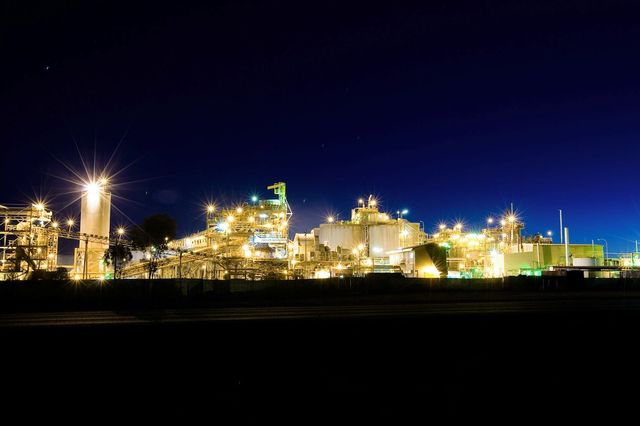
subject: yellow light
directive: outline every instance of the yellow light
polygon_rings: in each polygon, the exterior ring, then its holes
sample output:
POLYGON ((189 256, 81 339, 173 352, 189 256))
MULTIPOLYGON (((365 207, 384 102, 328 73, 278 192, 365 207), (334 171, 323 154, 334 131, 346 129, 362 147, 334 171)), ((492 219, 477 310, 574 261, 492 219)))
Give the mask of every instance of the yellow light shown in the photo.
POLYGON ((108 184, 108 179, 104 177, 101 177, 99 181, 100 185, 105 186, 108 184))
POLYGON ((500 222, 500 223, 502 226, 506 225, 507 221, 506 223, 506 220, 502 219, 500 222))
POLYGON ((327 222, 329 223, 333 223, 335 219, 334 218, 333 216, 329 216, 328 218, 327 216, 327 222))
POLYGON ((491 217, 490 216, 487 220, 488 225, 489 224, 492 224, 494 221, 495 220, 491 217))
POLYGON ((507 219, 510 223, 512 223, 516 221, 516 217, 513 215, 509 215, 507 219))
POLYGON ((440 277, 440 273, 438 269, 433 265, 422 268, 421 271, 422 275, 426 277, 434 278, 438 278, 440 277))
POLYGON ((227 216, 226 221, 229 222, 229 223, 234 221, 235 219, 236 218, 232 215, 228 215, 230 216, 227 216))
POLYGON ((53 228, 57 228, 59 226, 58 222, 55 221, 51 223, 51 225, 53 228))
POLYGON ((34 207, 37 209, 35 210, 39 210, 41 211, 45 209, 45 207, 43 203, 36 203, 38 204, 34 204, 34 207))
POLYGON ((353 248, 355 249, 352 249, 352 253, 355 255, 359 254, 359 252, 357 248, 353 248))
POLYGON ((99 193, 100 191, 100 187, 99 183, 95 182, 91 182, 85 185, 85 191, 90 195, 95 195, 99 193))
POLYGON ((316 279, 325 279, 330 278, 330 271, 326 270, 319 270, 315 272, 314 275, 316 279))
POLYGON ((125 229, 121 227, 117 229, 117 234, 119 235, 123 235, 125 233, 125 229))
POLYGON ((67 219, 67 224, 68 226, 72 226, 74 225, 74 221, 73 219, 69 219, 68 221, 67 219))
POLYGON ((218 249, 218 245, 217 244, 213 244, 212 248, 214 249, 212 250, 217 250, 218 249))
POLYGON ((440 230, 444 230, 446 228, 446 224, 440 224, 439 227, 440 230))
POLYGON ((78 280, 80 279, 80 275, 79 274, 75 274, 73 278, 75 279, 73 280, 78 280))
POLYGON ((207 212, 209 213, 213 213, 215 210, 215 206, 213 205, 208 205, 207 208, 207 212))
POLYGON ((365 246, 362 244, 358 244, 357 249, 357 250, 361 251, 364 250, 365 246))
POLYGON ((252 215, 251 217, 249 217, 248 221, 252 223, 256 220, 255 219, 252 215))
POLYGON ((372 199, 370 203, 371 206, 375 206, 377 205, 377 201, 374 199, 372 199))
POLYGON ((236 208, 236 213, 240 214, 244 211, 243 210, 241 207, 237 207, 239 208, 236 208))
POLYGON ((457 223, 455 226, 455 229, 460 230, 462 229, 462 225, 461 223, 457 223))
POLYGON ((363 204, 364 202, 365 201, 361 198, 359 198, 358 201, 359 204, 363 204))

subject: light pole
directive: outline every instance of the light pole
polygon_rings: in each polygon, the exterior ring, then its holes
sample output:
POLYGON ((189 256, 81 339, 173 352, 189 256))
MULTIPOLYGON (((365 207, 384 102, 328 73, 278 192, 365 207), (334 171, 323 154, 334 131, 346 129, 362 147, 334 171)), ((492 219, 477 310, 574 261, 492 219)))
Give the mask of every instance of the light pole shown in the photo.
POLYGON ((117 233, 115 250, 114 263, 114 278, 118 279, 119 275, 118 258, 120 254, 119 247, 120 240, 122 236, 123 236, 125 232, 124 228, 120 227, 121 228, 118 228, 116 233, 117 233))
POLYGON ((604 266, 607 266, 608 260, 608 243, 606 239, 598 238, 595 240, 600 241, 604 241, 605 243, 605 257, 604 266))

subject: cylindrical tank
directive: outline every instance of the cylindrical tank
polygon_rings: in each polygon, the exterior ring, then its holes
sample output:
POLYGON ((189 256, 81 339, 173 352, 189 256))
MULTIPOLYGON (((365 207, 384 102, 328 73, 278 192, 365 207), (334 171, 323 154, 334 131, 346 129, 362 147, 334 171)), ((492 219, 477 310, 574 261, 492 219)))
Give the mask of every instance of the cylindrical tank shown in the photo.
POLYGON ((596 259, 591 257, 574 257, 573 260, 573 266, 582 267, 588 267, 597 266, 596 263, 596 259))
MULTIPOLYGON (((94 190, 92 189, 88 190, 82 195, 81 202, 80 234, 96 235, 102 237, 109 237, 110 229, 110 213, 111 193, 99 188, 94 190)), ((108 248, 108 242, 103 243, 91 241, 87 244, 89 248, 108 248)))
POLYGON ((353 224, 334 223, 336 224, 321 224, 319 230, 319 242, 328 246, 330 249, 335 251, 338 246, 344 249, 350 250, 365 242, 364 227, 361 225, 353 224))
POLYGON ((387 224, 373 225, 369 226, 369 234, 370 256, 375 257, 383 257, 389 251, 398 249, 402 247, 401 239, 405 237, 402 233, 402 227, 400 223, 396 222, 391 224, 387 224))

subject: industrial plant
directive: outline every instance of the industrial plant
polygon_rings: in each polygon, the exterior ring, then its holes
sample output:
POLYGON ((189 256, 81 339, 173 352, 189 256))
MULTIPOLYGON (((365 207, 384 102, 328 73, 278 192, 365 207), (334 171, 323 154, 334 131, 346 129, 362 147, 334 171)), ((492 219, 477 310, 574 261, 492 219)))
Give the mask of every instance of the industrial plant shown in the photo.
POLYGON ((167 278, 264 280, 269 279, 318 279, 394 273, 410 278, 496 278, 521 275, 531 276, 580 274, 586 277, 608 278, 637 275, 640 271, 638 251, 610 258, 603 244, 570 244, 568 228, 563 228, 559 243, 554 243, 550 235, 524 235, 525 223, 512 207, 499 217, 489 217, 481 230, 467 229, 462 222, 438 224, 431 232, 425 229, 423 223, 407 220, 407 210, 385 211, 374 196, 358 199, 347 220, 331 216, 308 232, 289 234, 290 220, 293 213, 287 198, 287 187, 283 181, 267 186, 273 197, 265 199, 255 196, 245 201, 226 206, 211 204, 204 206, 205 219, 200 232, 167 241, 161 246, 133 247, 122 229, 111 232, 111 190, 108 178, 92 179, 84 185, 80 197, 80 224, 76 232, 74 220, 59 221, 43 202, 24 205, 0 205, 2 223, 0 257, 0 280, 17 280, 30 279, 46 273, 66 274, 70 279, 114 279, 114 266, 105 260, 107 250, 115 244, 132 248, 131 259, 123 259, 117 278, 167 278), (61 263, 58 242, 65 239, 73 241, 75 246, 72 262, 61 263))

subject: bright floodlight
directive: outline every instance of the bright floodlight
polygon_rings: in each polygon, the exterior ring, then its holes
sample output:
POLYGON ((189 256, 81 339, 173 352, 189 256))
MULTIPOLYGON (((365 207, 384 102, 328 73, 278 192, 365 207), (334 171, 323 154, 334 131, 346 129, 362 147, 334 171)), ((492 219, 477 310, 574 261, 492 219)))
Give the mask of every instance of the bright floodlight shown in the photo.
POLYGON ((51 223, 51 225, 53 228, 57 228, 59 226, 58 222, 55 221, 51 223))
POLYGON ((124 228, 121 227, 117 229, 117 234, 119 235, 123 235, 125 232, 124 228))
POLYGON ((408 209, 403 209, 401 213, 404 215, 408 214, 409 213, 408 209))
POLYGON ((44 210, 45 207, 43 203, 39 202, 40 203, 34 204, 34 206, 36 209, 37 210, 44 210))
POLYGON ((213 205, 208 205, 207 208, 207 212, 209 213, 213 213, 215 210, 215 206, 213 205))
POLYGON ((85 185, 85 190, 88 194, 93 195, 99 193, 100 189, 100 184, 96 182, 91 182, 85 185))
POLYGON ((251 201, 255 203, 256 202, 258 201, 258 196, 254 195, 252 196, 251 197, 251 201))
POLYGON ((549 230, 548 232, 547 230, 547 236, 552 236, 553 234, 553 232, 549 230))
POLYGON ((241 207, 237 207, 239 208, 236 208, 236 212, 239 214, 243 212, 243 209, 241 207))
POLYGON ((69 219, 68 221, 67 219, 67 225, 69 226, 73 226, 75 222, 74 221, 73 219, 69 219))
POLYGON ((333 223, 335 219, 334 218, 333 216, 329 216, 328 218, 327 216, 327 222, 329 223, 333 223))
POLYGON ((439 227, 440 230, 444 230, 446 228, 446 224, 440 224, 439 227))
POLYGON ((490 216, 487 220, 488 225, 489 224, 492 224, 494 221, 495 220, 491 217, 490 216))
POLYGON ((516 219, 515 215, 509 215, 507 219, 510 223, 512 223, 516 221, 516 219))

